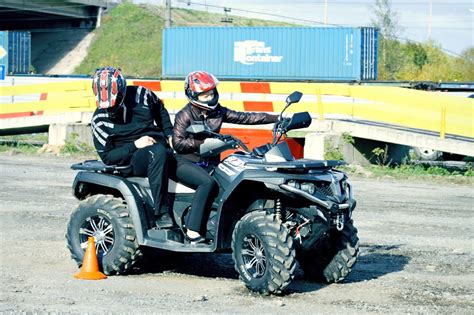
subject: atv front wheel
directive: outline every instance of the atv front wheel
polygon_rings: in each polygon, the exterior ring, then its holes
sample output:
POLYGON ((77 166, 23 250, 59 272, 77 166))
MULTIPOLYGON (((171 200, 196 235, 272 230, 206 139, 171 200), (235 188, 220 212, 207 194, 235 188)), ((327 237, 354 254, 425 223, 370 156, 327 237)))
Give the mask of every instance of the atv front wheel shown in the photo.
POLYGON ((357 230, 353 225, 353 221, 351 220, 345 224, 344 229, 340 232, 332 231, 323 239, 315 244, 313 248, 309 250, 299 250, 297 258, 307 278, 316 281, 329 283, 342 281, 350 272, 357 260, 359 249, 359 239, 357 235, 357 230))
POLYGON ((295 250, 293 244, 293 240, 287 228, 283 226, 274 214, 267 214, 261 211, 255 211, 246 215, 237 223, 233 232, 232 241, 233 258, 235 265, 235 269, 239 274, 241 279, 250 290, 264 294, 278 294, 283 292, 292 281, 296 268, 295 250))
POLYGON ((76 261, 79 267, 81 266, 87 245, 87 240, 89 236, 93 236, 94 238, 99 265, 104 273, 108 275, 125 273, 133 266, 141 255, 138 244, 136 240, 136 233, 127 206, 122 199, 109 195, 95 195, 85 199, 80 202, 78 207, 73 211, 68 222, 66 235, 67 241, 67 246, 71 253, 72 258, 76 261))

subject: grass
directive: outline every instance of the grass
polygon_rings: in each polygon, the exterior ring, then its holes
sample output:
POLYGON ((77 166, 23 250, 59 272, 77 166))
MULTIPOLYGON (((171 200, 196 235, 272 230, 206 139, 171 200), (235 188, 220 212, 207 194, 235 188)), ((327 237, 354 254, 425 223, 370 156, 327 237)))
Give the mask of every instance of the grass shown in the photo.
POLYGON ((344 171, 348 172, 350 176, 371 178, 378 179, 384 178, 387 179, 398 179, 420 181, 429 182, 450 183, 474 186, 474 172, 471 167, 464 171, 454 170, 449 170, 443 167, 433 166, 426 167, 421 165, 415 165, 403 164, 398 166, 392 167, 373 165, 367 167, 363 167, 351 165, 344 167, 344 171))
POLYGON ((24 144, 14 146, 10 145, 0 145, 0 153, 3 154, 13 155, 18 154, 34 155, 38 154, 38 152, 39 148, 36 146, 24 144))
POLYGON ((21 153, 28 154, 36 154, 42 145, 48 142, 48 133, 37 133, 33 134, 26 134, 16 135, 2 136, 0 139, 0 153, 8 152, 11 154, 21 153))
MULTIPOLYGON (((126 76, 140 78, 160 77, 162 73, 162 31, 164 27, 163 12, 162 7, 151 5, 140 6, 125 2, 115 7, 109 14, 102 16, 102 26, 95 30, 95 37, 87 56, 75 70, 75 74, 92 74, 99 67, 110 65, 121 68, 126 76)), ((225 15, 192 10, 178 9, 173 8, 172 13, 173 26, 223 26, 221 19, 225 15)), ((291 26, 291 24, 281 22, 250 19, 233 16, 234 21, 231 26, 291 26)))
POLYGON ((104 66, 111 65, 122 68, 126 75, 138 77, 144 77, 155 76, 161 73, 161 49, 163 21, 161 18, 135 5, 128 3, 123 3, 112 10, 111 13, 103 17, 102 26, 95 31, 95 39, 90 48, 87 56, 83 62, 75 69, 75 74, 92 74, 96 68, 104 66))
POLYGON ((22 142, 26 141, 33 142, 45 142, 45 144, 48 140, 48 134, 49 133, 46 132, 42 133, 27 134, 13 135, 9 135, 1 136, 0 141, 15 142, 22 142))
POLYGON ((61 147, 60 152, 60 153, 65 154, 87 154, 85 155, 95 154, 96 152, 95 148, 84 142, 82 142, 77 133, 73 132, 68 137, 65 141, 64 146, 61 147))
POLYGON ((27 134, 15 136, 4 136, 0 138, 0 143, 3 142, 0 146, 0 154, 16 155, 18 154, 33 155, 46 154, 62 156, 80 156, 92 159, 97 159, 99 158, 94 148, 86 143, 81 141, 77 133, 71 133, 65 141, 64 146, 53 146, 47 144, 48 134, 27 134))

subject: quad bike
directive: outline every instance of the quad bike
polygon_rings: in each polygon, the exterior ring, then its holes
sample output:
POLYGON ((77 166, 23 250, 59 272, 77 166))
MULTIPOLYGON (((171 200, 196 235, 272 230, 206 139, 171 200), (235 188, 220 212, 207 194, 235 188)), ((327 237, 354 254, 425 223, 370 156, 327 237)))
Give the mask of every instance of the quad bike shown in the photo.
POLYGON ((88 237, 93 235, 101 268, 108 275, 125 273, 138 265, 144 246, 177 252, 221 252, 231 249, 235 267, 241 279, 250 290, 264 294, 281 294, 293 280, 298 261, 308 279, 327 282, 339 282, 347 276, 356 262, 359 250, 359 239, 351 217, 356 205, 352 187, 345 173, 335 169, 344 162, 329 160, 294 159, 284 138, 289 130, 309 127, 312 120, 307 112, 296 113, 290 118, 282 118, 283 111, 290 105, 299 101, 302 95, 299 91, 287 96, 287 103, 273 129, 273 142, 250 150, 235 136, 211 133, 205 125, 192 125, 186 131, 192 134, 206 133, 209 138, 199 147, 202 158, 218 155, 223 151, 240 149, 220 162, 210 173, 219 185, 219 192, 213 203, 208 217, 206 238, 211 241, 203 244, 192 244, 184 237, 183 226, 191 204, 194 190, 170 180, 168 198, 169 212, 173 214, 176 227, 165 229, 157 229, 152 208, 153 202, 147 178, 121 176, 124 167, 109 166, 97 161, 87 161, 71 166, 78 171, 73 184, 73 194, 81 203, 72 213, 67 226, 67 244, 74 260, 81 266, 88 237))

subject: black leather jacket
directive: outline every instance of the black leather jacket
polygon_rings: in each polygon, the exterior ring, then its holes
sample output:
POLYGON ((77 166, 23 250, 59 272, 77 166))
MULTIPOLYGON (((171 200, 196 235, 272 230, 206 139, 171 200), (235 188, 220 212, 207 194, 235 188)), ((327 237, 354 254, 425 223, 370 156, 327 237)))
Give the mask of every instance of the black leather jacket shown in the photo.
POLYGON ((248 125, 273 123, 277 121, 278 115, 256 112, 239 112, 231 110, 218 104, 216 108, 205 116, 200 109, 188 103, 187 105, 176 114, 172 139, 174 148, 176 152, 183 155, 190 160, 194 162, 201 161, 198 153, 199 147, 204 141, 205 137, 195 138, 186 132, 186 128, 192 124, 204 122, 213 132, 219 133, 223 122, 229 123, 242 124, 248 125))
POLYGON ((166 146, 168 145, 167 139, 172 133, 173 129, 169 115, 161 100, 150 90, 140 86, 127 86, 126 94, 124 104, 115 113, 111 113, 104 109, 98 109, 94 112, 91 123, 94 144, 97 151, 104 163, 111 165, 128 165, 134 152, 138 149, 133 142, 143 136, 147 135, 166 146))

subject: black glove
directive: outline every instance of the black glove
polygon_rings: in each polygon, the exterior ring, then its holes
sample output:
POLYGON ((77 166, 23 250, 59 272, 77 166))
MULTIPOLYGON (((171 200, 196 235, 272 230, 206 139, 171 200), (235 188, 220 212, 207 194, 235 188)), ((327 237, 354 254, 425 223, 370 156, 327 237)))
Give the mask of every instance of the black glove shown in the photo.
POLYGON ((233 136, 231 135, 226 134, 222 134, 220 138, 220 140, 227 142, 228 141, 233 140, 233 136))
POLYGON ((286 118, 282 118, 281 123, 281 127, 284 128, 285 128, 290 124, 291 118, 287 117, 286 118))

